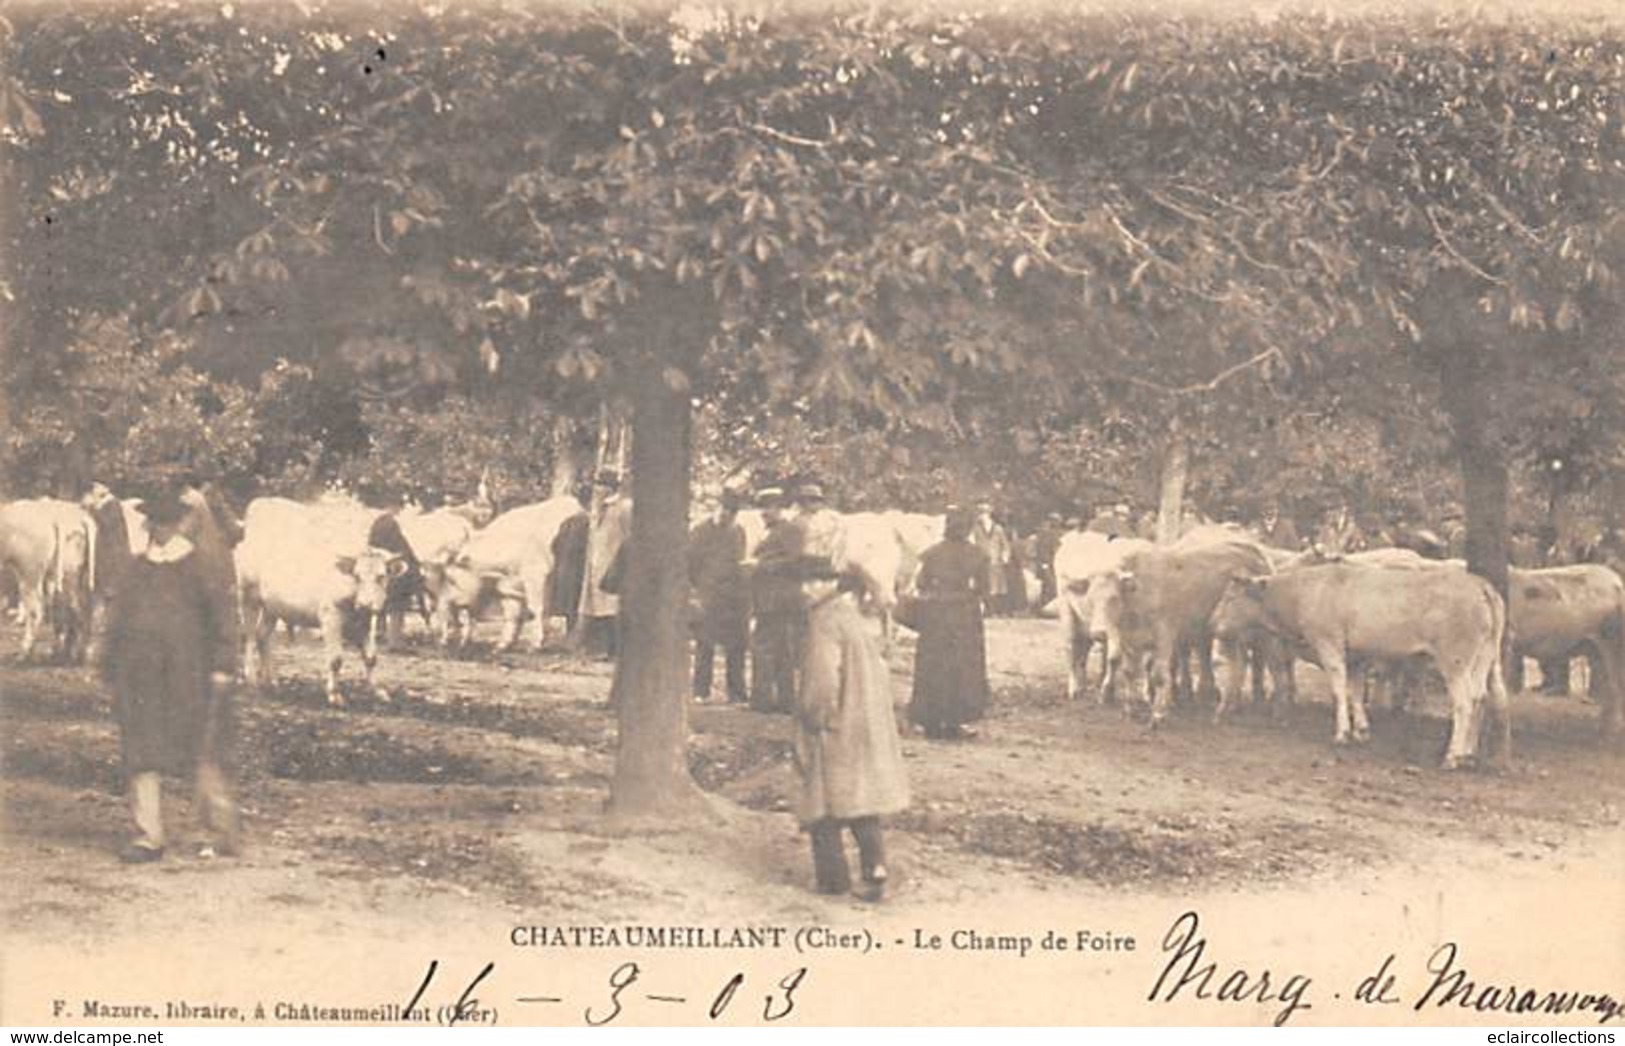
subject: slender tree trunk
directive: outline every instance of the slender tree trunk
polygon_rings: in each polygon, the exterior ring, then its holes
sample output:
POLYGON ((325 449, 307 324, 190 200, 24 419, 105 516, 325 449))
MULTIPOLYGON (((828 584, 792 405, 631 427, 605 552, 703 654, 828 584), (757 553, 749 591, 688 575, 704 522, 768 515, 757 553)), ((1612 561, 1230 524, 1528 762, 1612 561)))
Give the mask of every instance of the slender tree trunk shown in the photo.
POLYGON ((1188 443, 1176 417, 1171 425, 1169 438, 1162 463, 1156 540, 1160 544, 1171 544, 1179 538, 1183 520, 1183 501, 1188 471, 1189 453, 1188 443))
POLYGON ((552 457, 549 486, 550 495, 555 497, 571 494, 584 478, 583 473, 592 459, 592 451, 585 443, 584 427, 572 418, 562 416, 555 419, 552 430, 552 457))
POLYGON ((1445 350, 1442 359, 1443 405, 1451 420, 1462 473, 1468 569, 1490 581, 1503 598, 1507 597, 1509 556, 1508 513, 1509 476, 1504 451, 1488 430, 1486 413, 1491 384, 1487 379, 1485 349, 1460 343, 1445 350))
MULTIPOLYGON (((1489 581, 1509 607, 1508 470, 1504 451, 1488 424, 1494 412, 1494 383, 1488 370, 1493 364, 1492 347, 1460 341, 1445 348, 1441 361, 1442 403, 1452 423, 1462 473, 1468 569, 1489 581)), ((1503 634, 1500 654, 1504 679, 1516 679, 1509 626, 1503 634)), ((1505 725, 1486 718, 1479 733, 1481 747, 1490 742, 1505 725)))

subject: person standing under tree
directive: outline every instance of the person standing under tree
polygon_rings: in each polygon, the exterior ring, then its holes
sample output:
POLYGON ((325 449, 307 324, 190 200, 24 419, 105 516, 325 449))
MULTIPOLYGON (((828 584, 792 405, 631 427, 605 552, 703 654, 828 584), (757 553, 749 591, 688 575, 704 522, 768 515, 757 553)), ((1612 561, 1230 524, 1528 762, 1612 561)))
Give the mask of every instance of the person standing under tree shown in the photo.
POLYGON ((794 522, 783 517, 784 493, 779 487, 769 487, 758 491, 757 500, 767 532, 758 545, 750 581, 752 609, 755 619, 751 637, 751 707, 760 712, 785 712, 791 709, 795 697, 799 634, 803 612, 799 584, 790 572, 801 553, 801 532, 794 522))
POLYGON ((989 560, 988 574, 981 594, 989 614, 999 613, 1005 611, 1008 588, 1007 567, 1011 557, 1010 540, 1004 527, 995 520, 991 503, 983 502, 977 506, 977 515, 970 537, 971 543, 984 552, 989 560))
POLYGON ((597 503, 589 531, 580 615, 586 649, 613 661, 618 652, 619 579, 610 574, 630 533, 632 501, 619 495, 620 475, 615 470, 604 470, 594 481, 594 496, 597 503), (611 577, 610 585, 605 585, 606 575, 611 577))
MULTIPOLYGON (((564 618, 566 635, 575 630, 582 598, 590 529, 590 517, 584 507, 561 524, 550 546, 554 565, 548 581, 547 611, 550 616, 564 618)), ((578 505, 585 506, 591 499, 590 487, 579 485, 571 493, 578 505)))
POLYGON ((1049 512, 1036 538, 1035 545, 1034 568, 1039 577, 1041 588, 1039 598, 1039 608, 1048 607, 1058 596, 1054 571, 1054 561, 1061 538, 1064 533, 1062 516, 1057 512, 1049 512))
POLYGON ((804 556, 794 568, 808 616, 802 646, 801 677, 795 704, 796 726, 795 757, 801 785, 797 810, 799 823, 809 834, 818 893, 843 895, 853 888, 842 833, 851 830, 859 851, 861 878, 859 897, 876 902, 883 897, 889 877, 880 818, 907 808, 909 793, 891 695, 889 670, 870 639, 853 595, 862 584, 840 578, 823 556, 804 556))
POLYGON ((812 481, 797 486, 795 498, 800 514, 794 523, 800 531, 801 554, 806 555, 818 555, 826 557, 834 568, 839 569, 844 553, 845 533, 841 517, 828 504, 822 486, 812 481))
POLYGON ((923 552, 916 585, 918 593, 917 622, 919 636, 916 651, 914 682, 908 716, 932 738, 955 739, 969 735, 963 724, 981 718, 989 699, 983 614, 991 566, 987 554, 971 541, 972 519, 962 510, 953 507, 946 515, 943 540, 923 552))
POLYGON ((725 657, 727 698, 731 704, 747 701, 745 664, 749 630, 750 598, 744 566, 747 535, 737 519, 741 499, 737 491, 723 490, 716 515, 697 524, 689 536, 688 573, 697 606, 693 684, 696 700, 708 700, 711 692, 716 647, 721 646, 725 657))
POLYGON ((171 489, 147 498, 144 507, 151 535, 147 549, 130 566, 109 607, 103 674, 113 693, 130 811, 138 833, 119 855, 125 862, 142 863, 161 859, 166 844, 161 802, 161 774, 167 772, 192 774, 204 829, 213 835, 200 854, 237 852, 238 818, 227 771, 232 735, 231 691, 237 656, 236 615, 229 588, 219 585, 218 568, 184 532, 192 507, 171 489))

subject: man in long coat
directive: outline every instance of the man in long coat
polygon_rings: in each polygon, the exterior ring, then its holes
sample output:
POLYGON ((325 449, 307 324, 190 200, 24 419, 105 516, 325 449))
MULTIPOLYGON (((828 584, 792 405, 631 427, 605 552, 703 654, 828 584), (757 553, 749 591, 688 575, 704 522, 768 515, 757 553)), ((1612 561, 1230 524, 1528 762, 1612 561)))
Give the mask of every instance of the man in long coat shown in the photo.
POLYGON ((766 534, 757 546, 750 585, 754 623, 751 638, 751 706, 761 712, 789 712, 795 695, 801 625, 804 614, 799 583, 790 570, 802 553, 802 533, 795 523, 783 516, 784 491, 769 487, 758 492, 757 501, 766 525, 766 534))
POLYGON ((909 792, 894 715, 888 668, 870 640, 852 591, 862 585, 838 583, 836 573, 821 556, 804 556, 798 566, 807 613, 800 682, 797 692, 795 758, 802 783, 796 813, 810 839, 818 892, 844 895, 852 886, 842 833, 850 829, 859 849, 862 898, 879 901, 889 880, 880 818, 907 808, 909 792))
POLYGON ((619 646, 618 628, 619 594, 603 588, 604 576, 610 571, 630 534, 632 501, 619 494, 620 480, 618 473, 605 471, 595 481, 595 495, 598 505, 592 519, 589 535, 581 607, 589 649, 598 649, 611 659, 617 655, 619 646))
MULTIPOLYGON (((583 509, 562 523, 552 542, 553 569, 548 581, 547 607, 550 615, 565 618, 567 632, 574 630, 582 598, 584 576, 592 517, 583 509)), ((582 488, 573 492, 578 504, 590 500, 590 488, 582 488)))
POLYGON ((726 666, 726 689, 730 704, 747 701, 745 671, 746 651, 749 633, 750 594, 744 565, 746 534, 737 517, 741 499, 735 491, 724 490, 716 515, 697 524, 689 536, 688 573, 696 605, 693 695, 702 702, 710 697, 716 648, 722 647, 726 666))
POLYGON ((194 774, 198 805, 205 827, 217 835, 210 845, 231 853, 237 842, 237 812, 230 792, 228 772, 232 726, 230 681, 237 664, 236 610, 229 587, 222 587, 218 563, 206 560, 203 547, 185 534, 199 527, 197 506, 170 491, 146 499, 145 510, 153 535, 145 552, 130 565, 109 607, 103 673, 111 687, 120 730, 121 751, 131 815, 138 833, 120 856, 131 863, 159 860, 166 844, 161 804, 161 773, 180 772, 194 774))

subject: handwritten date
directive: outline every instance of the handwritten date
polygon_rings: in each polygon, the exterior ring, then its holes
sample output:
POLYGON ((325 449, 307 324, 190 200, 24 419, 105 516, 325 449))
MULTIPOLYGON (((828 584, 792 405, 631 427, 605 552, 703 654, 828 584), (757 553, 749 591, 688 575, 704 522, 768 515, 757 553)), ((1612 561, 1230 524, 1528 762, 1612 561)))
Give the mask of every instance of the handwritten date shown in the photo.
MULTIPOLYGON (((706 1016, 713 1021, 720 1020, 733 1008, 736 998, 747 983, 746 973, 737 971, 714 991, 700 998, 654 992, 643 988, 644 967, 634 961, 626 961, 615 967, 608 975, 602 997, 583 1006, 581 1019, 586 1025, 598 1027, 613 1023, 637 1003, 680 1005, 693 1003, 705 1006, 706 1016)), ((810 971, 803 965, 780 977, 761 997, 760 1021, 774 1023, 791 1016, 797 1005, 797 994, 810 971)), ((441 1009, 444 1024, 471 1023, 495 1023, 496 1010, 482 1005, 473 992, 495 969, 495 962, 488 962, 461 992, 455 1003, 441 1009)), ((439 972, 439 960, 432 960, 404 1011, 409 1013, 424 999, 439 972)), ((514 999, 515 1003, 531 1005, 568 1004, 564 996, 522 995, 514 999)))

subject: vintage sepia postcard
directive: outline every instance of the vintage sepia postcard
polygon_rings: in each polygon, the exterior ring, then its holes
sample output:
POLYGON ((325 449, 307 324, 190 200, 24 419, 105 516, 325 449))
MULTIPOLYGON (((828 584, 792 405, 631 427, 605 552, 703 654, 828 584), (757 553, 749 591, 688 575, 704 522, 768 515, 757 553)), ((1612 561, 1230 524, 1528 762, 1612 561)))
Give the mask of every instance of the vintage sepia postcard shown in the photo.
POLYGON ((1625 10, 1616 3, 988 2, 424 0, 0 0, 0 1023, 36 1027, 792 1025, 1561 1026, 1603 1035, 1625 1024, 1625 10))

